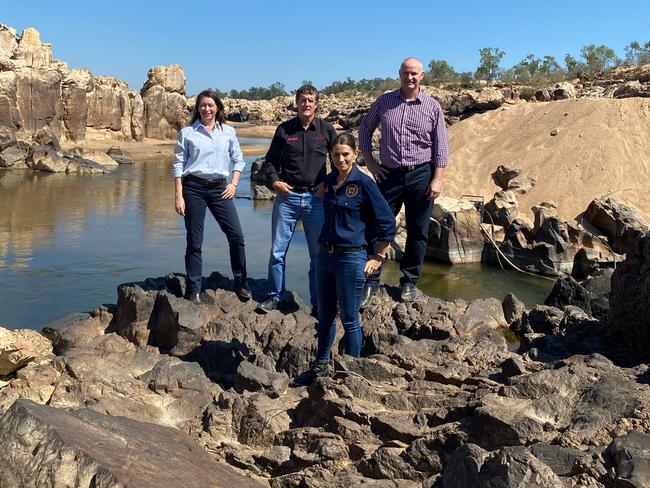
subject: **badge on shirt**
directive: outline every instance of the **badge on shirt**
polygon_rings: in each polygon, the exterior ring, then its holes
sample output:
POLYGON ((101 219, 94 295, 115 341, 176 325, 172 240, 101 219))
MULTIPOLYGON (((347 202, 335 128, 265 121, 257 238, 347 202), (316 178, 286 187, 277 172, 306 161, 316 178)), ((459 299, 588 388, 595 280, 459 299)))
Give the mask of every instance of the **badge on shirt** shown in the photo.
POLYGON ((288 142, 291 142, 298 141, 298 136, 288 136, 287 139, 288 142))
POLYGON ((347 186, 346 191, 346 195, 351 198, 356 196, 358 193, 358 186, 355 184, 351 184, 347 186))

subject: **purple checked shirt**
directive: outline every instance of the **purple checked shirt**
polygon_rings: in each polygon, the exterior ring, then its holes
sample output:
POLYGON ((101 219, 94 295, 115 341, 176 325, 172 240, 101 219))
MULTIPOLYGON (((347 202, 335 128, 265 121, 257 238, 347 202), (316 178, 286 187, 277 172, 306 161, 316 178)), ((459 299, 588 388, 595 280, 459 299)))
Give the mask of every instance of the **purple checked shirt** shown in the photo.
POLYGON ((421 91, 413 101, 406 101, 399 89, 379 96, 370 108, 359 129, 360 150, 372 152, 372 134, 381 123, 380 155, 382 164, 389 168, 404 166, 413 166, 429 162, 435 167, 447 167, 449 147, 444 117, 440 104, 433 98, 421 91))

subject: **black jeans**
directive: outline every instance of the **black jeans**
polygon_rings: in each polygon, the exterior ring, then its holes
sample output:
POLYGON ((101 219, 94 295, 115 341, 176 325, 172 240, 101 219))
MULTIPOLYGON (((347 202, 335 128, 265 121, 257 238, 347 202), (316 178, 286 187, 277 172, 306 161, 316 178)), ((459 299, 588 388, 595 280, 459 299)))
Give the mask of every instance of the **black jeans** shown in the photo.
MULTIPOLYGON (((427 248, 429 223, 434 202, 427 198, 429 188, 433 175, 433 169, 431 164, 424 164, 407 171, 399 168, 389 170, 387 176, 377 185, 396 217, 404 203, 407 235, 404 254, 400 262, 400 270, 402 274, 400 281, 402 285, 407 282, 416 283, 420 276, 423 263, 427 248)), ((371 286, 378 286, 382 267, 365 281, 371 286)), ((371 248, 368 253, 375 252, 371 248)))
POLYGON ((195 179, 186 177, 183 181, 183 197, 185 201, 185 225, 187 233, 187 244, 185 256, 185 263, 188 280, 188 293, 200 293, 202 286, 202 253, 201 248, 203 239, 206 208, 210 210, 228 240, 231 266, 234 277, 239 280, 247 280, 244 237, 233 200, 220 197, 226 186, 225 179, 222 184, 211 186, 205 186, 195 179))

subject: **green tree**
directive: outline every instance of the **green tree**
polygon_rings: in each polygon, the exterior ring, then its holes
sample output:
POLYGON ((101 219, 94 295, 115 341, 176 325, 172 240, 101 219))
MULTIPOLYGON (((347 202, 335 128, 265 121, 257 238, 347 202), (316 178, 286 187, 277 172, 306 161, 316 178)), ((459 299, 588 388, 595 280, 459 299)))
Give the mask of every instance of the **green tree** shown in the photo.
POLYGON ((501 61, 506 54, 498 48, 493 48, 487 47, 479 50, 480 56, 480 63, 476 71, 475 75, 477 79, 484 79, 488 81, 488 84, 499 76, 500 64, 501 61))
POLYGON ((539 75, 540 68, 541 64, 541 60, 537 58, 532 54, 528 54, 526 58, 525 58, 514 66, 513 69, 514 78, 520 80, 524 80, 533 78, 539 75))
POLYGON ((566 54, 564 59, 566 68, 567 74, 573 77, 577 76, 584 70, 585 66, 584 64, 578 61, 570 54, 566 54))
POLYGON ((631 64, 638 64, 639 60, 639 55, 642 49, 640 45, 637 41, 632 41, 629 45, 624 48, 625 52, 625 57, 624 59, 626 63, 631 64))
POLYGON ((590 44, 582 47, 581 52, 581 56, 585 61, 587 73, 594 74, 615 65, 617 57, 614 51, 610 48, 604 45, 597 46, 594 44, 590 44))
POLYGON ((453 67, 448 64, 446 60, 434 60, 429 61, 429 71, 428 73, 430 81, 435 82, 440 82, 451 81, 457 79, 458 74, 453 67))

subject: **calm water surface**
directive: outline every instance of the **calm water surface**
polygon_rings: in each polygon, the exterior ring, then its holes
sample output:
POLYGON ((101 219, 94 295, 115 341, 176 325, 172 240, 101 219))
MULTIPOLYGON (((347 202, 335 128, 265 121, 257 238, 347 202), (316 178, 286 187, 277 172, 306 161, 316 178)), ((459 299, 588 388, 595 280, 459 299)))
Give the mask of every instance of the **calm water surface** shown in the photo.
MULTIPOLYGON (((174 212, 173 181, 170 172, 170 159, 121 166, 111 174, 79 176, 8 170, 0 171, 0 325, 12 328, 39 328, 51 321, 71 313, 91 310, 101 303, 116 303, 116 286, 120 283, 184 271, 185 230, 182 219, 174 212)), ((489 297, 502 298, 507 292, 514 292, 529 306, 543 301, 553 282, 479 265, 452 266, 428 261, 420 285, 425 292, 445 299, 489 297)), ((246 170, 238 187, 236 204, 245 234, 249 275, 253 278, 265 278, 270 242, 271 202, 252 202, 249 175, 246 170)), ((216 269, 230 275, 227 242, 213 219, 208 214, 203 250, 205 275, 216 269)), ((306 277, 308 255, 303 233, 299 230, 291 245, 288 260, 287 287, 298 292, 304 298, 308 296, 306 277)), ((389 263, 383 278, 390 283, 398 283, 399 275, 396 263, 389 263)), ((268 144, 269 139, 241 139, 246 144, 268 144)), ((252 156, 245 159, 250 163, 256 158, 252 156)))

